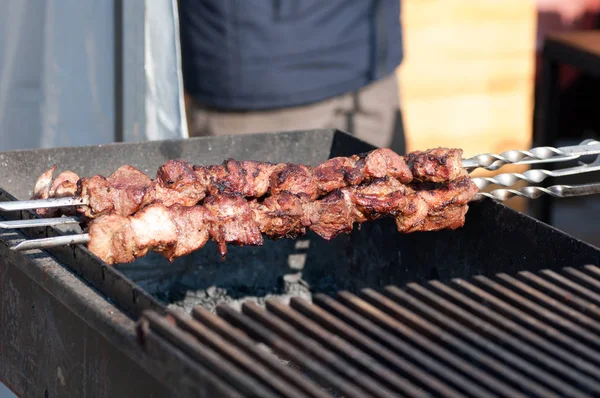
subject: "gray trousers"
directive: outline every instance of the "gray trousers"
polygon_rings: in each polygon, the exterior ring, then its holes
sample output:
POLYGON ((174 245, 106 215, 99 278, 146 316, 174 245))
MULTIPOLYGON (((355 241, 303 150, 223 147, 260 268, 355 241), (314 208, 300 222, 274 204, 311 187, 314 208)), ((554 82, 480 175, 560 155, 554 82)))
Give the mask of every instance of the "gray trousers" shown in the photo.
POLYGON ((205 107, 199 104, 190 97, 186 97, 186 110, 190 136, 209 136, 231 134, 241 134, 329 128, 336 128, 352 134, 366 142, 379 147, 390 147, 398 153, 404 153, 405 149, 403 128, 396 73, 392 74, 359 90, 309 105, 271 110, 257 111, 226 111, 205 107))

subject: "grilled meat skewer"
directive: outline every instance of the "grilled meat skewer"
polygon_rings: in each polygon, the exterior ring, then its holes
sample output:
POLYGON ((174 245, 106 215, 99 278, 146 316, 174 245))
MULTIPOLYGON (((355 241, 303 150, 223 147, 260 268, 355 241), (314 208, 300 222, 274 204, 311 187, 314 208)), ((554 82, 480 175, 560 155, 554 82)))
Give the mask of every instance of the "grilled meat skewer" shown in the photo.
MULTIPOLYGON (((356 185, 386 176, 394 178, 404 184, 414 180, 438 182, 453 180, 468 174, 462 166, 462 149, 438 149, 414 152, 402 157, 388 149, 377 149, 365 154, 331 159, 314 168, 299 164, 274 164, 265 162, 226 160, 222 165, 204 166, 194 166, 179 160, 170 160, 160 168, 154 181, 145 174, 131 166, 122 166, 107 178, 98 175, 86 178, 80 178, 70 171, 61 173, 53 182, 52 178, 56 165, 46 172, 37 180, 32 199, 79 197, 83 203, 77 210, 88 218, 95 218, 101 215, 114 213, 128 217, 151 203, 161 203, 167 206, 178 204, 189 206, 197 204, 208 195, 223 194, 237 194, 249 198, 259 198, 269 194, 274 195, 284 191, 317 199, 338 188, 356 185)), ((47 217, 54 217, 61 213, 74 214, 73 209, 37 209, 38 214, 47 217)))
MULTIPOLYGON (((51 217, 60 213, 70 214, 74 209, 55 209, 61 207, 78 207, 83 212, 90 211, 93 217, 115 211, 120 214, 128 215, 126 209, 130 207, 124 202, 124 206, 108 203, 97 211, 89 207, 89 197, 77 196, 78 192, 76 187, 79 177, 70 173, 60 175, 57 179, 61 187, 52 188, 52 175, 55 169, 54 167, 41 176, 36 185, 33 200, 4 203, 0 203, 0 210, 7 211, 32 210, 36 208, 38 213, 46 217, 51 217)), ((459 167, 458 160, 450 163, 455 166, 452 170, 460 170, 460 167, 470 171, 477 168, 484 168, 490 170, 496 170, 507 164, 529 164, 563 162, 576 159, 582 156, 600 154, 600 142, 593 140, 586 140, 577 145, 557 148, 549 147, 538 147, 527 150, 512 150, 497 154, 490 153, 477 155, 467 159, 463 159, 459 167)), ((422 163, 424 158, 430 163, 429 154, 443 149, 439 149, 422 152, 413 152, 405 158, 414 173, 415 179, 425 180, 430 179, 436 181, 438 173, 437 168, 422 163)), ((116 186, 110 181, 103 183, 102 179, 109 180, 102 177, 100 183, 105 186, 105 191, 125 190, 126 186, 116 186)), ((476 183, 482 187, 489 184, 475 179, 476 183)), ((438 161, 433 160, 433 165, 441 165, 443 158, 438 161)), ((150 180, 138 171, 141 180, 150 180)), ((219 166, 208 166, 209 170, 218 170, 219 166)), ((117 200, 121 197, 128 197, 124 195, 115 195, 117 200)), ((107 195, 109 201, 115 199, 111 195, 107 195)), ((129 167, 125 166, 125 173, 120 173, 126 175, 129 167)), ((442 175, 448 170, 441 169, 442 175)), ((227 187, 222 184, 216 186, 227 187)))
POLYGON ((388 176, 359 186, 336 189, 321 199, 315 200, 304 194, 294 194, 286 191, 258 200, 246 200, 241 195, 221 194, 207 197, 202 206, 165 205, 157 203, 151 204, 132 216, 127 217, 114 214, 105 215, 92 221, 89 228, 89 250, 109 264, 130 262, 147 254, 150 250, 162 253, 169 260, 188 254, 203 247, 210 238, 217 242, 221 256, 225 257, 228 243, 236 245, 263 245, 263 235, 271 239, 294 238, 304 235, 309 229, 328 241, 341 234, 351 232, 355 224, 386 217, 394 217, 399 231, 405 233, 446 229, 455 229, 463 225, 469 202, 476 196, 478 189, 468 176, 445 184, 419 183, 411 187, 403 184, 388 176))

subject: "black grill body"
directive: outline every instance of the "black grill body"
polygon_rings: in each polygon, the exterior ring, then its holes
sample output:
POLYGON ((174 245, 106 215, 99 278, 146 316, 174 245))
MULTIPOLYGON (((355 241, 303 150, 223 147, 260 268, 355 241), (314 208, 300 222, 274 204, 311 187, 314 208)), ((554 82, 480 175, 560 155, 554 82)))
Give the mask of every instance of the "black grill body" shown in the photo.
MULTIPOLYGON (((108 267, 82 246, 58 248, 38 253, 12 253, 7 247, 27 237, 53 236, 65 232, 52 228, 2 232, 0 236, 0 349, 0 379, 22 396, 285 396, 357 396, 415 395, 462 396, 502 396, 499 390, 531 396, 547 393, 568 396, 567 392, 595 395, 598 378, 595 359, 581 352, 596 350, 598 312, 591 311, 598 289, 594 266, 600 265, 600 250, 500 204, 484 201, 471 206, 465 226, 459 230, 400 235, 391 220, 379 220, 329 242, 310 234, 297 241, 281 240, 256 248, 231 248, 226 261, 221 261, 213 244, 172 263, 152 254, 131 264, 108 267), (583 272, 587 279, 559 283, 543 272, 583 272), (456 289, 488 312, 477 312, 445 290, 456 289), (517 313, 461 285, 463 280, 521 312, 517 313), (328 307, 329 299, 361 318, 362 325, 328 307), (376 344, 385 351, 372 352, 341 332, 361 335, 362 344, 376 344), (310 358, 289 358, 290 351, 265 354, 263 349, 286 350, 286 345, 310 358), (314 314, 319 311, 338 318, 341 330, 314 314), (528 279, 531 275, 549 280, 564 292, 528 279), (526 290, 515 282, 523 279, 538 290, 526 290), (325 336, 337 336, 340 346, 330 346, 325 336), (547 346, 534 345, 533 338, 547 338, 547 346), (559 313, 577 328, 551 317, 559 313), (581 345, 579 351, 570 345, 571 339, 581 345), (570 340, 558 339, 555 330, 570 340), (261 366, 251 366, 260 357, 261 366)), ((27 199, 37 176, 54 164, 82 175, 109 174, 122 164, 135 166, 151 175, 168 159, 178 158, 197 164, 217 164, 228 158, 317 164, 333 156, 345 156, 373 149, 366 144, 338 131, 312 131, 38 150, 0 153, 1 200, 27 199)), ((17 218, 34 217, 29 211, 1 216, 17 218)))

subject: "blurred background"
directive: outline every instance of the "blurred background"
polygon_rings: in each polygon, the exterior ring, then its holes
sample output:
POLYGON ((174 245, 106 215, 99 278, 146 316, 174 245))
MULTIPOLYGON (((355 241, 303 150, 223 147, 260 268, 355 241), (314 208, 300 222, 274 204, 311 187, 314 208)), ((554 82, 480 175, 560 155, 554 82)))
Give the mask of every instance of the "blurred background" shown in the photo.
MULTIPOLYGON (((401 0, 403 61, 395 71, 407 151, 443 146, 464 148, 466 157, 481 153, 531 148, 534 144, 560 146, 576 143, 586 138, 597 138, 600 131, 600 83, 600 67, 599 0, 401 0)), ((179 9, 176 0, 0 0, 0 151, 190 137, 182 67, 187 55, 181 50, 179 9)), ((593 198, 560 201, 552 207, 551 224, 588 242, 599 245, 600 234, 595 222, 600 216, 600 204, 593 198)), ((522 212, 532 211, 523 200, 514 199, 508 205, 522 212)), ((10 393, 0 383, 0 398, 9 397, 10 393)), ((258 6, 272 0, 247 0, 258 6)), ((523 171, 523 168, 507 168, 506 171, 523 171)))

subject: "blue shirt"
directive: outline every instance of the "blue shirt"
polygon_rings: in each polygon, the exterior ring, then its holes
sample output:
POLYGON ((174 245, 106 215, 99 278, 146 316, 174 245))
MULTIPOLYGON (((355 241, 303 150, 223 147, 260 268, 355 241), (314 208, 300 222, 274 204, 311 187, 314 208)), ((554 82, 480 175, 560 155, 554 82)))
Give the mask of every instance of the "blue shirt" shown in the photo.
POLYGON ((256 110, 295 106, 312 103, 356 90, 393 72, 403 59, 402 35, 400 20, 400 0, 179 0, 181 46, 184 84, 187 92, 205 106, 228 110, 256 110))

